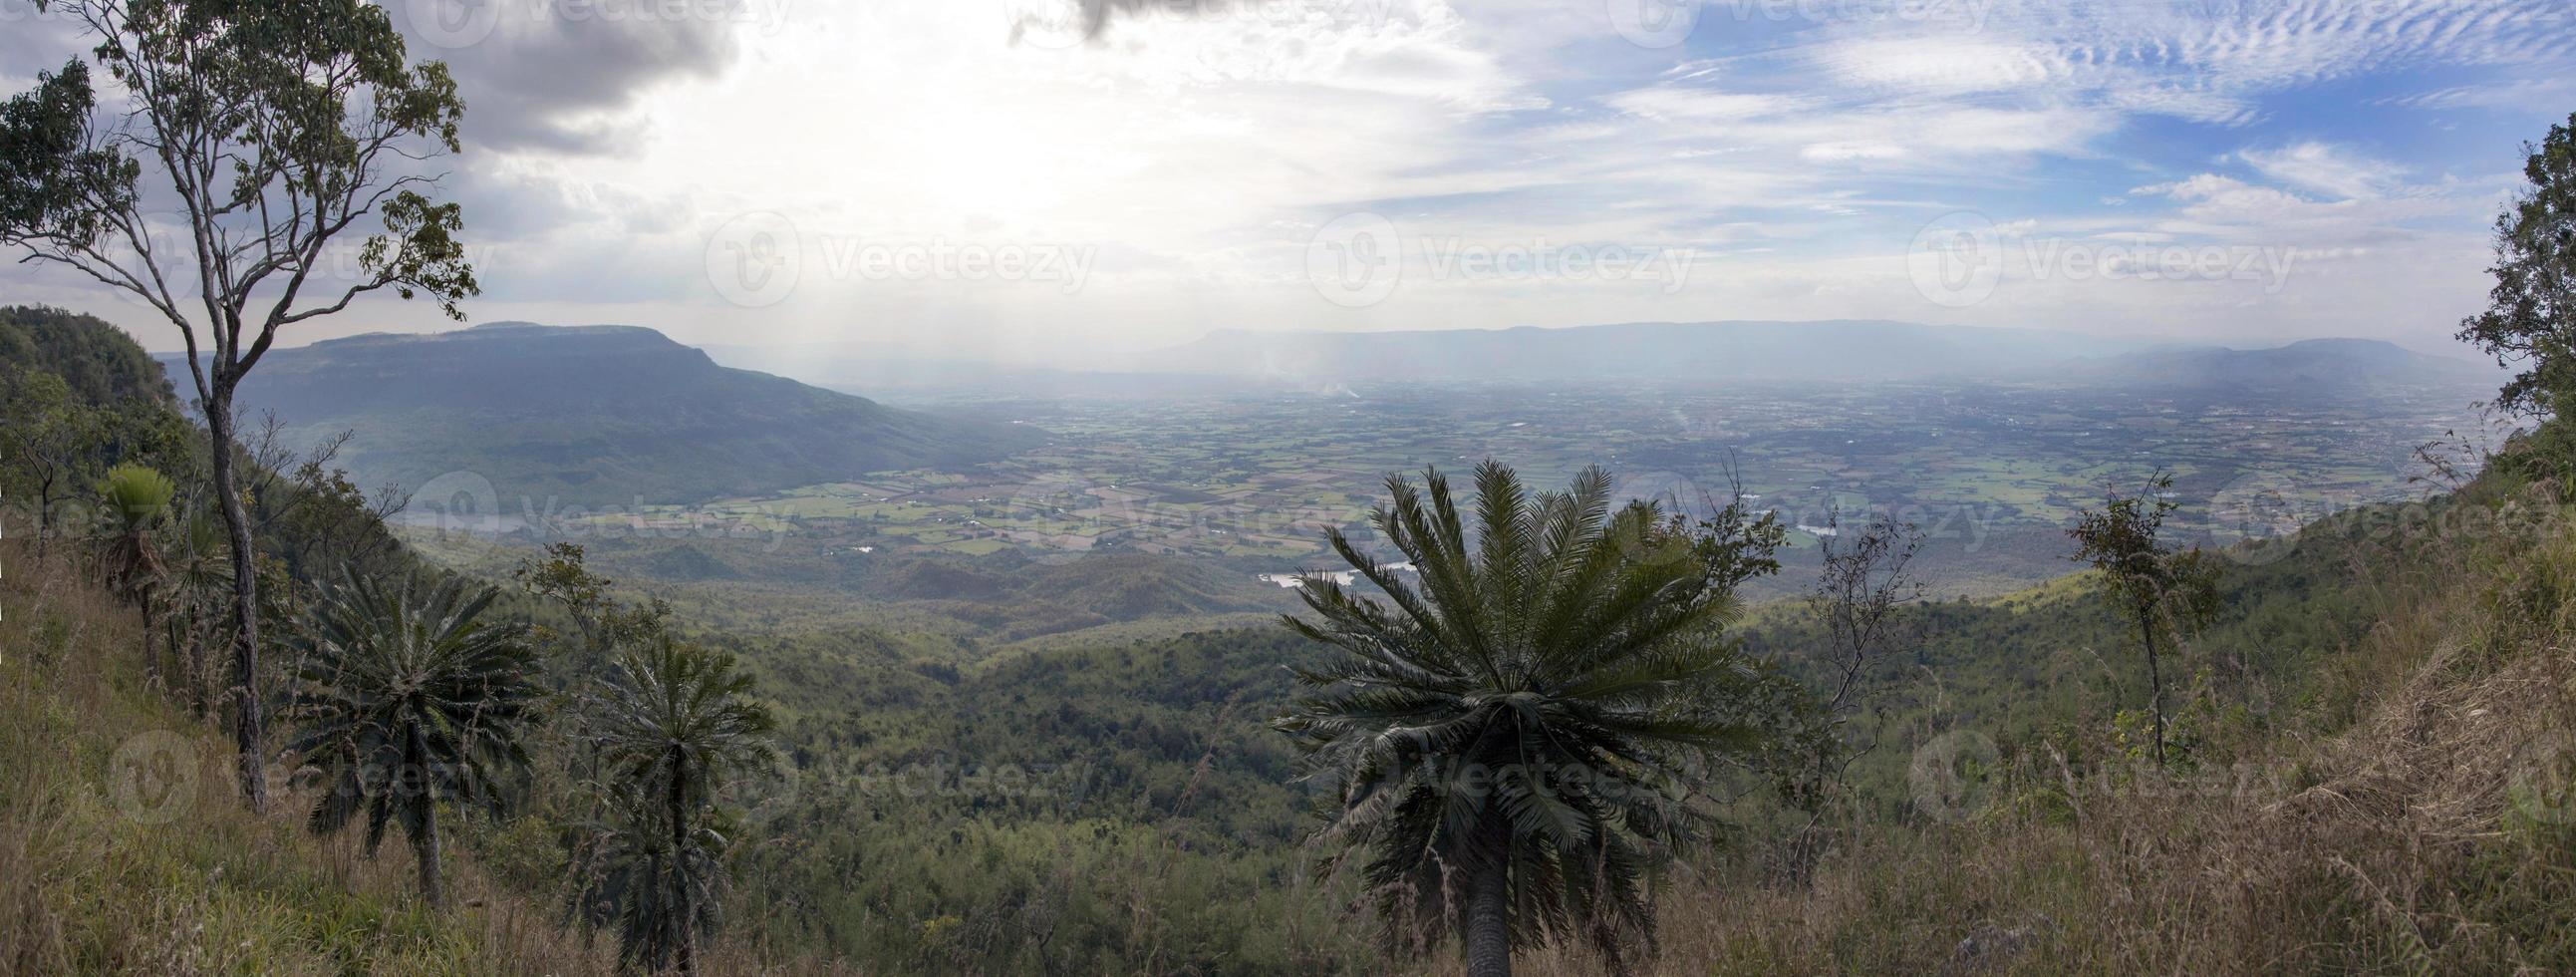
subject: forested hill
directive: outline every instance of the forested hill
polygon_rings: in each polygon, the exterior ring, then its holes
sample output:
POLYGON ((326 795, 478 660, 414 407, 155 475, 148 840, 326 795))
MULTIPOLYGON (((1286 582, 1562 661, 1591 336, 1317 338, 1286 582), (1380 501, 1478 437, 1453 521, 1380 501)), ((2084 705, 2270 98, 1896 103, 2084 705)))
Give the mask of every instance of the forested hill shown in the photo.
POLYGON ((48 307, 0 306, 0 368, 26 369, 61 376, 74 397, 85 403, 104 404, 131 397, 141 397, 175 405, 174 389, 150 354, 120 329, 97 317, 48 307))
MULTIPOLYGON (((750 492, 848 479, 869 471, 982 464, 1042 442, 1042 432, 903 410, 771 375, 718 366, 703 353, 646 328, 626 326, 551 327, 524 323, 497 323, 430 335, 367 335, 272 351, 240 391, 240 409, 253 416, 272 410, 302 439, 344 429, 354 433, 342 459, 363 484, 390 482, 415 487, 449 472, 473 472, 491 480, 504 498, 552 498, 571 504, 691 502, 750 492)), ((163 356, 165 366, 178 371, 181 357, 163 356)))

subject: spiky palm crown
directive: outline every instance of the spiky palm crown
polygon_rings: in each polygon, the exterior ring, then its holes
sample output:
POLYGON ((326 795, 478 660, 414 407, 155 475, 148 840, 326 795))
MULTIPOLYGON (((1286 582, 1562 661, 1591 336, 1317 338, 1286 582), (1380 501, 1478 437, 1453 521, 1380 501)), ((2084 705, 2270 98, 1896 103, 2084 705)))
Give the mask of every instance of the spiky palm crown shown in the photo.
POLYGON ((151 539, 151 529, 165 513, 176 490, 171 480, 152 468, 133 464, 119 464, 110 469, 98 485, 99 495, 118 519, 118 532, 108 541, 104 556, 111 582, 130 599, 148 604, 149 595, 168 571, 165 559, 151 539))
POLYGON ((174 483, 166 476, 149 467, 129 463, 113 466, 100 481, 99 492, 108 508, 118 516, 123 530, 128 533, 140 532, 158 519, 167 508, 176 491, 174 483))
POLYGON ((1306 689, 1275 726, 1300 743, 1306 775, 1338 783, 1342 796, 1324 840, 1372 852, 1364 873, 1395 936, 1441 937, 1458 924, 1467 882, 1499 866, 1506 874, 1511 938, 1515 948, 1580 937, 1617 959, 1621 946, 1653 937, 1646 881, 1659 857, 1706 826, 1705 809, 1690 798, 1708 759, 1755 744, 1754 728, 1727 709, 1728 692, 1753 676, 1718 629, 1734 614, 1733 575, 1716 566, 1655 506, 1638 502, 1612 511, 1612 481, 1597 467, 1579 474, 1567 492, 1530 495, 1509 469, 1489 461, 1475 471, 1478 545, 1474 553, 1444 477, 1427 471, 1424 491, 1395 476, 1371 525, 1418 570, 1418 585, 1331 532, 1333 550, 1387 597, 1357 598, 1326 576, 1310 577, 1301 593, 1317 620, 1286 619, 1295 632, 1340 651, 1327 663, 1294 670, 1306 689))
POLYGON ((378 848, 389 825, 397 824, 417 842, 433 803, 447 800, 499 812, 501 778, 528 763, 519 741, 544 692, 535 680, 536 658, 525 624, 488 625, 479 618, 500 593, 496 588, 468 589, 460 579, 427 589, 410 584, 395 588, 354 576, 325 595, 304 637, 305 656, 292 691, 288 715, 299 730, 290 747, 323 788, 307 823, 317 833, 337 832, 363 813, 369 850, 378 848))
POLYGON ((603 783, 601 815, 582 839, 575 910, 593 924, 615 922, 627 958, 657 969, 667 964, 689 931, 708 932, 716 925, 727 878, 722 859, 729 844, 715 800, 726 779, 773 769, 778 759, 770 737, 776 725, 767 707, 749 697, 753 680, 735 670, 733 658, 658 635, 620 656, 598 694, 585 706, 583 734, 603 783), (674 838, 671 798, 678 792, 683 822, 674 838))
POLYGON ((660 636, 622 655, 586 712, 584 739, 593 746, 601 772, 619 782, 638 785, 681 785, 688 805, 709 804, 726 777, 768 770, 777 762, 770 736, 776 726, 768 708, 750 697, 752 678, 737 671, 732 657, 660 636))

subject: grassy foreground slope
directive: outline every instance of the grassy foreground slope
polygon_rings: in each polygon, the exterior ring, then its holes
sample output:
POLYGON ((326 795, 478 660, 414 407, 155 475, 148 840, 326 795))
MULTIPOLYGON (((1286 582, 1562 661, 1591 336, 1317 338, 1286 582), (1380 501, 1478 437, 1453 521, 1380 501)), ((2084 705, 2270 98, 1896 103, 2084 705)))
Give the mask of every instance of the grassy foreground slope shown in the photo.
MULTIPOLYGON (((2576 796, 2567 791, 2576 748, 2576 534, 2554 492, 2494 475, 2453 498, 2353 512, 2309 528, 2289 560, 2344 579, 2328 592, 2365 622, 2352 641, 2316 659, 2304 686, 2254 698, 2203 688, 2214 714, 2250 701, 2272 703, 2262 721, 2211 722, 2195 758, 2160 776, 2096 727, 2027 739, 1969 729, 1910 756, 1911 823, 1859 831, 1822 864, 1812 886, 1767 884, 1756 872, 1713 875, 1678 888, 1666 903, 1660 973, 2403 973, 2576 973, 2576 796)), ((1590 963, 1572 955, 1531 961, 1541 973, 1593 973, 1590 963)))
MULTIPOLYGON (((250 815, 230 788, 230 745, 214 722, 197 719, 143 684, 136 615, 89 583, 81 569, 61 559, 39 561, 29 546, 11 539, 0 546, 0 774, 0 974, 614 974, 614 940, 587 941, 561 926, 562 912, 490 878, 461 845, 451 851, 451 910, 434 913, 417 900, 411 857, 398 841, 370 859, 355 832, 319 839, 302 830, 308 800, 287 791, 269 815, 250 815)), ((714 972, 823 973, 813 965, 763 963, 745 946, 722 943, 708 958, 714 972)))

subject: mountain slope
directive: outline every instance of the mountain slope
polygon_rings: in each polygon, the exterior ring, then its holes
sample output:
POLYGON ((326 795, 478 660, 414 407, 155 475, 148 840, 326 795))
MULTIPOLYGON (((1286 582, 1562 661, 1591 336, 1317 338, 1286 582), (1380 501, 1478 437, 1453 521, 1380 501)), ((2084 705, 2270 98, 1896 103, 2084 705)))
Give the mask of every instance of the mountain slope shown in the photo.
MULTIPOLYGON (((105 593, 85 568, 60 554, 40 560, 24 539, 0 539, 0 695, 0 949, 0 974, 139 974, 620 975, 613 941, 561 927, 562 912, 549 891, 528 887, 530 864, 513 864, 506 832, 523 827, 459 819, 460 837, 446 850, 451 909, 430 910, 416 898, 412 856, 397 836, 378 857, 365 857, 356 831, 318 839, 305 828, 313 798, 281 768, 272 811, 253 815, 238 800, 228 734, 170 701, 166 688, 142 674, 145 637, 137 614, 105 593)), ((706 972, 837 975, 852 969, 725 936, 706 941, 706 972)))
POLYGON ((686 502, 849 478, 871 470, 972 466, 1039 443, 1041 432, 906 411, 770 375, 718 366, 704 354, 646 328, 621 326, 548 327, 522 323, 496 323, 434 335, 368 335, 272 352, 242 388, 240 404, 250 416, 273 410, 302 439, 345 428, 355 433, 342 459, 363 482, 419 486, 450 472, 472 472, 490 480, 506 504, 523 497, 579 505, 686 502))
MULTIPOLYGON (((2402 506, 2368 506, 2308 526, 2279 560, 2231 570, 2226 616, 2179 647, 2172 709, 2183 746, 2164 772, 2138 749, 2138 656, 2082 576, 1968 612, 1953 647, 1981 647, 1976 676, 1932 654, 1939 685, 1901 739, 1863 762, 1892 777, 1894 787, 1861 802, 1866 825, 1842 833, 1807 885, 1769 885, 1723 873, 1685 884, 1667 903, 1657 974, 1978 973, 1995 974, 2576 973, 2576 798, 2576 659, 2567 651, 2576 611, 2576 529, 2555 491, 2491 472, 2459 494, 2402 506)), ((1549 952, 1529 960, 1540 973, 1602 974, 1574 952, 1549 952)), ((1928 607, 1956 630, 1960 609, 1928 607)))
POLYGON ((104 404, 135 396, 175 406, 176 399, 158 364, 132 338, 105 320, 52 307, 0 306, 0 368, 24 368, 53 373, 67 381, 74 397, 91 404, 104 404))

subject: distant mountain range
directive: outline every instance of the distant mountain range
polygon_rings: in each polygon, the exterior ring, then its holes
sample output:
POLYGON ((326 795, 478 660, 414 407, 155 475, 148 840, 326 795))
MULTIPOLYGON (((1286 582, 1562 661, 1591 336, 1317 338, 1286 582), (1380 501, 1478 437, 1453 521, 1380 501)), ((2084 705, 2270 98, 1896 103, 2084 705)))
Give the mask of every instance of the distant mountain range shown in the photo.
POLYGON ((2388 343, 2368 340, 2316 340, 2263 351, 2171 345, 2050 331, 1939 326, 1872 320, 1639 323, 1582 327, 1295 334, 1224 331, 1147 356, 1144 368, 1165 372, 1263 377, 1304 384, 1460 381, 1724 381, 1863 382, 1898 380, 2023 380, 2061 378, 2099 383, 2294 384, 2441 384, 2489 381, 2495 372, 2478 364, 2412 352, 2388 343))
MULTIPOLYGON (((522 496, 577 505, 690 502, 852 478, 864 472, 921 467, 953 468, 991 461, 1043 442, 1044 433, 1010 425, 952 419, 896 408, 772 375, 727 368, 651 329, 628 326, 554 327, 506 321, 440 334, 361 336, 272 351, 243 385, 237 401, 247 417, 274 410, 300 441, 343 429, 355 432, 341 460, 366 485, 393 482, 413 489, 450 472, 470 472, 490 479, 506 507, 522 496)), ((163 354, 164 368, 184 376, 184 354, 163 354)))
MULTIPOLYGON (((437 335, 365 335, 273 351, 239 394, 248 415, 274 410, 301 442, 344 429, 356 433, 341 461, 366 484, 420 485, 454 471, 488 477, 505 503, 523 497, 579 505, 693 502, 852 478, 865 472, 909 468, 959 468, 999 459, 1044 442, 1043 431, 902 409, 774 375, 726 366, 651 329, 627 326, 554 327, 505 321, 437 335)), ((1125 374, 884 360, 875 376, 910 373, 914 392, 977 390, 1014 396, 1195 396, 1244 389, 1247 382, 1319 391, 1391 383, 1458 383, 2017 381, 2367 395, 2398 388, 2474 390, 2499 379, 2492 366, 2419 353, 2374 340, 2314 340, 2258 350, 2151 344, 2068 333, 1843 320, 1818 322, 1639 323, 1571 328, 1284 334, 1223 331, 1142 357, 1125 374)), ((729 359, 785 369, 790 365, 746 348, 725 350, 729 359)), ((163 354, 161 364, 190 389, 177 354, 163 354)), ((846 373, 833 368, 817 382, 847 384, 846 373)), ((807 364, 829 363, 818 346, 807 364)))
POLYGON ((2353 339, 2315 339, 2267 349, 2242 350, 2207 347, 2147 350, 2067 364, 2062 375, 2071 380, 2193 386, 2262 387, 2495 385, 2502 374, 2492 365, 2417 353, 2384 341, 2353 339))
POLYGON ((1149 356, 1144 363, 1151 370, 1352 381, 1712 379, 1847 380, 1906 377, 1991 376, 2001 370, 2136 349, 2141 345, 2054 332, 1946 327, 1870 320, 1806 322, 1638 323, 1576 327, 1333 333, 1261 333, 1227 330, 1149 356))

